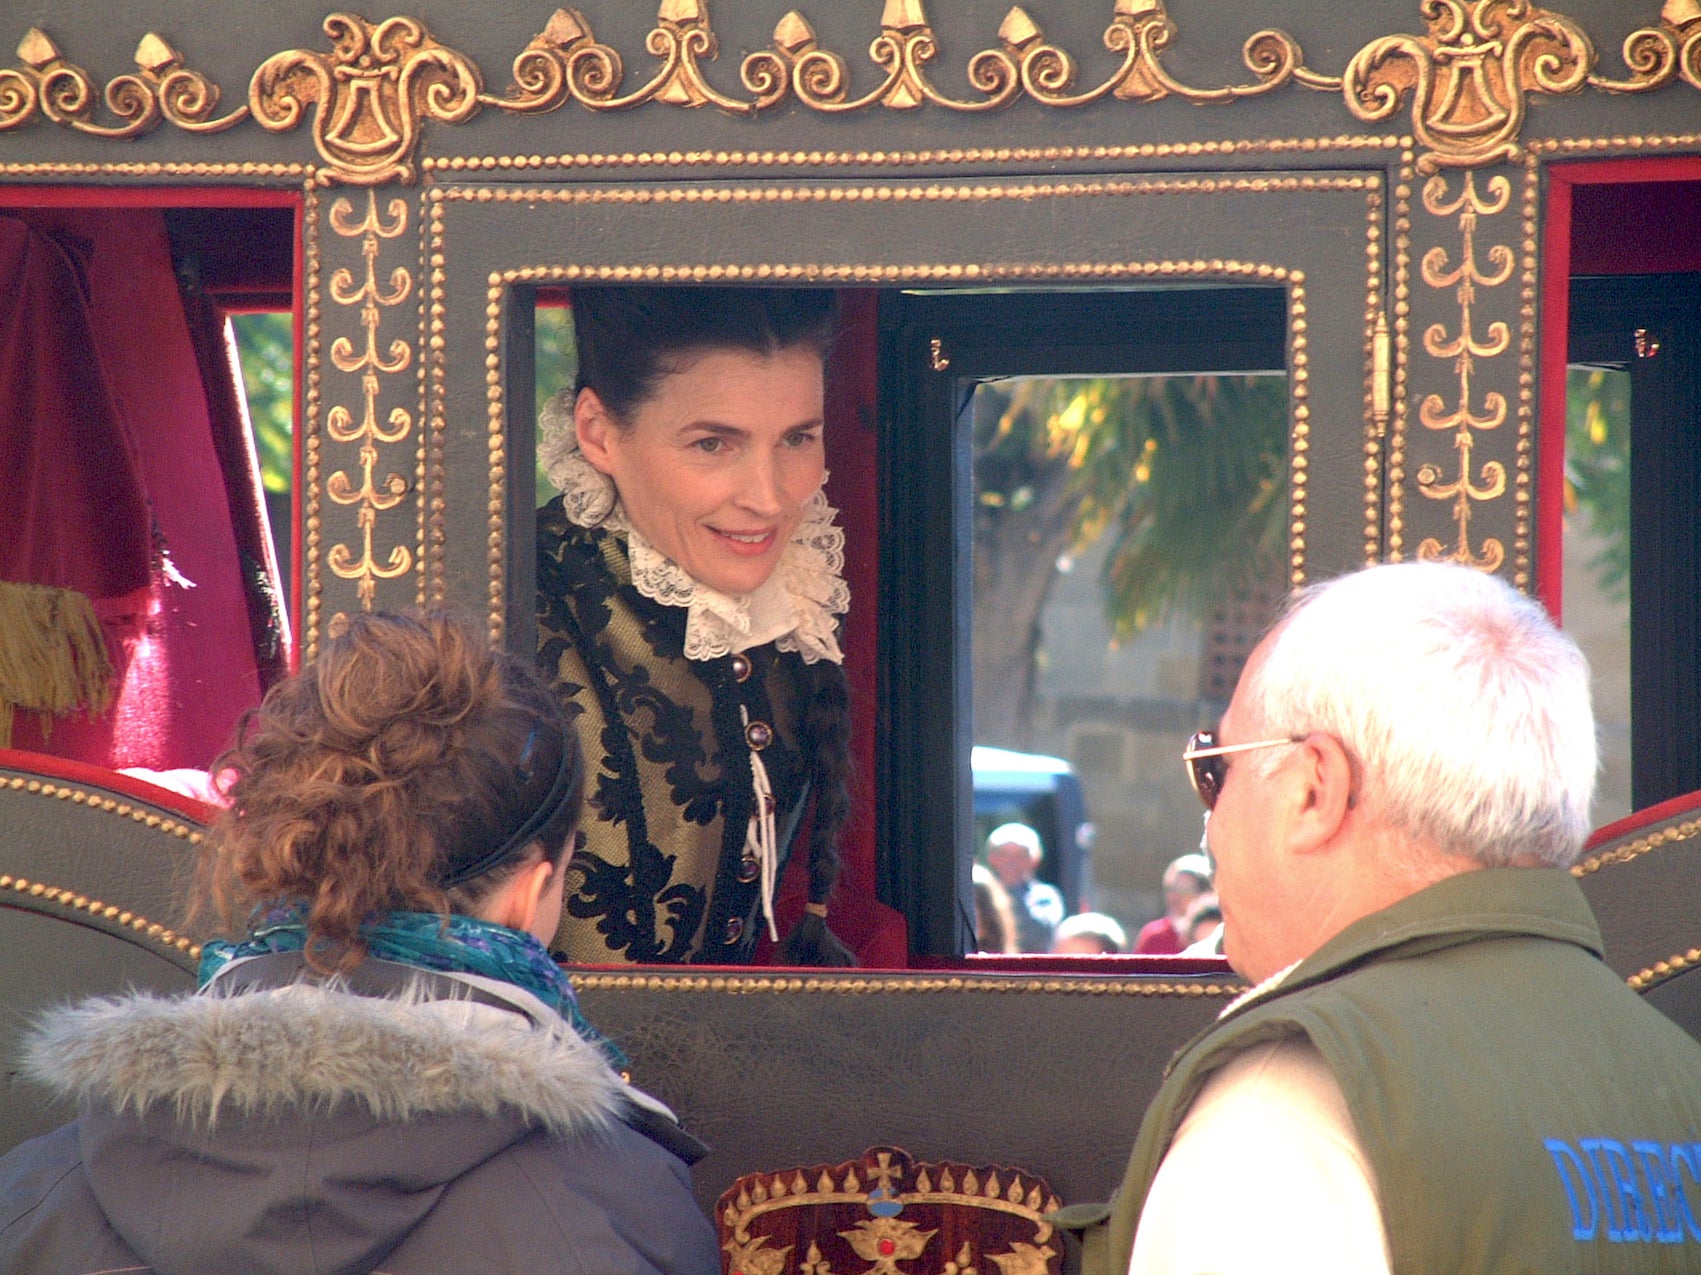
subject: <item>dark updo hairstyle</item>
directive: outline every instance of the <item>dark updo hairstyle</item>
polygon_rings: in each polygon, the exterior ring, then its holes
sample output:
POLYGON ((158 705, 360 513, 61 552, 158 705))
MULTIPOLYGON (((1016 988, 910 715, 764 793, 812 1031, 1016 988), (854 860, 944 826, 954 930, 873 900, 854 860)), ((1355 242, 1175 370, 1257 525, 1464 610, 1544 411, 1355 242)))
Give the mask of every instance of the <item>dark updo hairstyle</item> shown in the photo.
POLYGON ((229 930, 266 904, 294 902, 306 906, 307 959, 322 972, 351 969, 365 957, 362 925, 392 910, 472 913, 491 890, 529 861, 535 844, 550 863, 559 863, 581 813, 583 754, 562 705, 530 666, 494 648, 468 623, 441 612, 417 616, 357 614, 300 673, 276 685, 239 726, 236 741, 212 768, 232 802, 212 826, 202 851, 195 910, 211 909, 229 930))
POLYGON ((578 367, 574 393, 590 387, 618 422, 629 421, 631 412, 653 394, 661 377, 679 369, 691 356, 725 348, 768 356, 803 345, 825 359, 830 350, 837 320, 836 294, 832 290, 746 287, 593 287, 574 287, 571 299, 578 367))
MULTIPOLYGON (((630 420, 631 413, 655 392, 661 377, 681 369, 694 355, 728 348, 767 356, 802 346, 827 359, 838 321, 836 292, 826 289, 685 286, 671 287, 575 286, 571 297, 578 365, 574 394, 592 388, 618 423, 630 420)), ((807 854, 810 903, 827 904, 839 874, 838 838, 849 814, 849 695, 843 668, 831 661, 821 660, 800 670, 797 687, 802 705, 801 738, 808 755, 814 801, 807 854)), ((855 958, 817 915, 807 913, 787 941, 783 958, 792 964, 852 965, 855 958)))

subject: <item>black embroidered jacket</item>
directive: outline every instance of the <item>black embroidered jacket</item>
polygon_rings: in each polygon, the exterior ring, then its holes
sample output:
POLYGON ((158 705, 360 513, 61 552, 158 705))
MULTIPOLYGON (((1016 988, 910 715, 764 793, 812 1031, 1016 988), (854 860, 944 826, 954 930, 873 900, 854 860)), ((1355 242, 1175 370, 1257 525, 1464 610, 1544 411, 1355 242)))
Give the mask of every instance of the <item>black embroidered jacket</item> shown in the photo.
POLYGON ((742 963, 749 960, 757 936, 759 864, 743 852, 753 802, 751 751, 759 748, 774 791, 782 843, 794 809, 808 796, 799 733, 804 663, 799 655, 765 646, 737 655, 696 662, 683 657, 686 610, 647 600, 633 588, 625 537, 573 525, 557 497, 538 512, 539 662, 569 706, 586 754, 587 787, 583 845, 570 862, 565 913, 553 947, 562 958, 579 963, 648 962, 742 963))

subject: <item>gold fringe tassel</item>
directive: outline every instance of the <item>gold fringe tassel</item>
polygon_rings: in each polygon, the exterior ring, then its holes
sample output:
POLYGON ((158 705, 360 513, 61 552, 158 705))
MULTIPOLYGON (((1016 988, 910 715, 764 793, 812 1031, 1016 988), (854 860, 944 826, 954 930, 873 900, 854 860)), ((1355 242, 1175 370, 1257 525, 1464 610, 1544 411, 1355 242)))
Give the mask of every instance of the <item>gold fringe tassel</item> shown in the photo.
POLYGON ((18 708, 41 712, 44 734, 50 729, 52 716, 63 716, 79 708, 95 716, 109 709, 114 699, 114 672, 99 623, 89 598, 72 590, 0 581, 0 747, 11 746, 13 712, 18 708))

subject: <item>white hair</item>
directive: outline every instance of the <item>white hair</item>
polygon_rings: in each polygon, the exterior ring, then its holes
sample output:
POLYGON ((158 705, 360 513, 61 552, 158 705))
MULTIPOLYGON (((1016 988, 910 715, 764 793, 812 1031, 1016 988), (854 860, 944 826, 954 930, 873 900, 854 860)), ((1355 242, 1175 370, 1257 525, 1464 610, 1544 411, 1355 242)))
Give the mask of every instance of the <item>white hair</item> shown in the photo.
POLYGON ((1040 838, 1033 828, 1019 822, 1009 822, 995 828, 988 836, 986 845, 989 849, 1005 844, 1018 844, 1027 850, 1031 859, 1037 864, 1042 859, 1042 847, 1040 838))
POLYGON ((1575 861, 1587 836, 1598 762, 1587 662, 1575 643, 1555 626, 1541 605, 1495 577, 1455 563, 1402 563, 1374 566, 1299 593, 1247 684, 1248 726, 1262 736, 1323 732, 1338 739, 1354 762, 1360 798, 1388 824, 1446 853, 1501 867, 1529 857, 1560 868, 1575 861))
POLYGON ((1053 946, 1065 939, 1084 936, 1089 936, 1099 941, 1108 954, 1126 952, 1128 948, 1127 934, 1121 924, 1109 915, 1096 912, 1084 912, 1069 916, 1059 922, 1054 933, 1053 946))

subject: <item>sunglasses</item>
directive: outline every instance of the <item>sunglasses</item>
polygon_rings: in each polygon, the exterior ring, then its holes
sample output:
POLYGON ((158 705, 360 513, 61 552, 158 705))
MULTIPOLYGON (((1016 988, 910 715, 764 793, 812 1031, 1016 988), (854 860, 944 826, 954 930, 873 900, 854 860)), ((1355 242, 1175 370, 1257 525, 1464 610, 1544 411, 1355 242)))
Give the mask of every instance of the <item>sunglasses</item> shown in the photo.
POLYGON ((1192 787, 1207 811, 1213 810, 1220 795, 1228 767, 1227 755, 1247 751, 1304 742, 1306 734, 1233 745, 1220 745, 1216 743, 1214 731, 1206 730, 1193 734, 1182 754, 1192 787))

